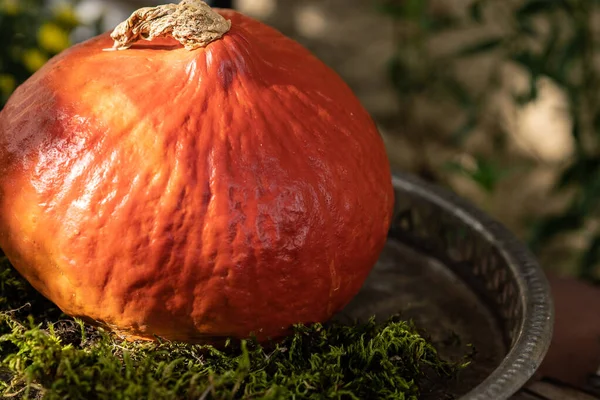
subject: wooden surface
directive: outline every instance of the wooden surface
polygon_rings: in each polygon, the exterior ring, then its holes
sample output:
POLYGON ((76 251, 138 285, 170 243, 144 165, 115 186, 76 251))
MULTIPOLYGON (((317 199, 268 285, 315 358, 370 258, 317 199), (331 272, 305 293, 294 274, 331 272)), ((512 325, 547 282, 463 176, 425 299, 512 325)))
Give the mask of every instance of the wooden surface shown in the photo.
POLYGON ((543 381, 536 381, 512 398, 515 400, 595 400, 599 398, 598 396, 578 388, 569 387, 557 382, 543 381))
POLYGON ((550 348, 543 364, 540 368, 538 377, 512 399, 516 400, 591 400, 600 399, 600 376, 596 375, 600 366, 600 288, 571 278, 562 278, 548 275, 555 304, 555 325, 553 338, 550 348))

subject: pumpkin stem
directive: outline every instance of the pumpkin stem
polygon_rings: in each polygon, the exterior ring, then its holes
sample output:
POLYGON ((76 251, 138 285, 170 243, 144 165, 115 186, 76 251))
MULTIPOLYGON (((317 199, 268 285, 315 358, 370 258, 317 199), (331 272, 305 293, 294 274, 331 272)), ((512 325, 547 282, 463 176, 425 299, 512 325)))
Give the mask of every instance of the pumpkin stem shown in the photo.
POLYGON ((231 22, 213 10, 208 4, 200 0, 183 0, 178 4, 169 4, 152 7, 141 8, 134 12, 128 19, 117 26, 111 34, 114 44, 111 50, 126 50, 139 40, 151 40, 155 38, 171 36, 178 41, 189 51, 206 46, 210 43, 220 38, 231 29, 231 22))

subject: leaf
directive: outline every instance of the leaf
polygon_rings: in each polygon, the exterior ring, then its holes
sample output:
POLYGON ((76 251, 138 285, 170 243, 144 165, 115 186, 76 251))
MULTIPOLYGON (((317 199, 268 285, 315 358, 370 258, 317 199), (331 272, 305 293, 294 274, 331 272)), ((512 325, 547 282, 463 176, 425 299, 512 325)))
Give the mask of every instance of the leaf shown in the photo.
POLYGON ((579 29, 576 34, 564 45, 560 51, 558 51, 556 71, 556 75, 554 78, 559 84, 564 85, 568 84, 569 68, 573 65, 574 61, 580 60, 584 49, 583 43, 585 43, 581 35, 586 33, 579 29))
POLYGON ((511 60, 519 64, 527 69, 533 77, 543 74, 550 76, 552 79, 557 80, 559 84, 566 84, 565 79, 559 76, 558 75, 553 67, 553 58, 558 54, 564 53, 558 46, 560 42, 560 33, 563 28, 562 27, 557 19, 553 19, 551 23, 550 32, 548 37, 545 41, 545 44, 541 54, 535 54, 530 51, 524 51, 515 54, 510 57, 511 60))
POLYGON ((455 56, 462 57, 477 55, 481 53, 493 50, 498 47, 504 42, 504 38, 491 38, 493 39, 488 39, 481 42, 470 45, 457 52, 455 56))
POLYGON ((474 181, 480 185, 484 189, 490 193, 494 191, 499 182, 508 175, 508 170, 503 168, 487 159, 482 158, 478 158, 477 163, 478 167, 476 172, 473 176, 474 181))
POLYGON ((418 93, 426 89, 430 81, 428 77, 428 71, 424 68, 417 68, 422 64, 420 64, 410 57, 402 56, 401 54, 397 54, 388 61, 388 68, 389 78, 398 95, 403 96, 410 96, 411 94, 418 93), (410 64, 414 63, 418 65, 410 64))
POLYGON ((468 167, 456 162, 450 162, 445 165, 445 169, 451 172, 460 173, 468 177, 481 188, 491 194, 495 189, 497 185, 509 172, 508 170, 502 167, 485 157, 476 154, 474 165, 468 167))
POLYGON ((440 77, 442 82, 442 87, 448 94, 454 98, 457 103, 461 106, 466 113, 466 121, 458 127, 451 135, 452 139, 456 144, 460 144, 464 141, 477 125, 478 119, 478 108, 476 105, 476 101, 466 88, 457 80, 453 77, 440 77))
POLYGON ((525 4, 516 11, 516 15, 518 19, 524 18, 531 17, 537 14, 554 10, 558 6, 564 1, 560 0, 528 0, 525 4))
POLYGON ((398 4, 394 4, 387 3, 383 4, 377 4, 375 8, 380 13, 388 15, 394 18, 396 18, 400 19, 404 17, 405 17, 405 12, 404 7, 398 4))
POLYGON ((543 52, 541 57, 542 65, 547 65, 549 58, 553 55, 556 50, 559 43, 560 33, 564 28, 562 25, 560 25, 556 18, 553 18, 551 23, 550 34, 548 38, 543 52))
POLYGON ((453 142, 459 145, 463 143, 469 135, 476 127, 478 121, 477 114, 474 108, 471 108, 468 113, 466 121, 455 130, 451 135, 453 142))
POLYGON ((388 65, 389 76, 392 84, 397 92, 401 94, 410 90, 412 80, 407 78, 410 76, 408 69, 399 56, 397 54, 389 60, 388 65))
POLYGON ((581 145, 581 127, 580 114, 575 111, 572 115, 572 119, 571 136, 573 137, 578 155, 581 156, 584 154, 581 145))
POLYGON ((586 251, 583 256, 580 263, 580 269, 579 274, 580 278, 584 279, 589 280, 596 278, 594 273, 596 269, 600 263, 600 232, 591 240, 586 251))
POLYGON ((586 157, 579 158, 563 172, 557 181, 556 187, 559 189, 565 188, 572 184, 584 185, 592 179, 600 170, 600 156, 586 157))
POLYGON ((447 78, 443 79, 444 86, 451 95, 455 97, 458 102, 465 108, 472 108, 474 104, 474 100, 472 96, 468 91, 459 81, 452 77, 447 78))
POLYGON ((483 9, 484 1, 482 0, 475 0, 469 7, 469 15, 472 20, 478 23, 483 23, 483 9))
POLYGON ((419 20, 425 15, 427 8, 428 4, 428 0, 403 0, 403 4, 405 5, 405 12, 408 17, 413 20, 419 20))
POLYGON ((590 177, 586 182, 578 182, 581 186, 581 198, 579 204, 581 212, 588 216, 592 216, 596 212, 600 211, 600 169, 591 170, 590 177))
POLYGON ((430 32, 427 33, 432 34, 454 28, 460 25, 460 19, 447 15, 437 16, 433 17, 433 16, 424 15, 422 19, 421 23, 424 28, 430 32))
POLYGON ((515 95, 515 100, 518 104, 523 105, 537 98, 538 92, 538 79, 541 72, 541 59, 536 55, 528 51, 524 51, 510 56, 510 60, 511 60, 525 69, 530 74, 529 89, 528 93, 515 95))
POLYGON ((522 33, 529 36, 535 37, 539 36, 537 31, 534 27, 529 19, 520 19, 516 21, 519 28, 521 34, 522 33))
POLYGON ((529 81, 529 90, 525 93, 516 95, 515 100, 520 106, 524 106, 528 103, 537 99, 539 93, 538 88, 538 76, 531 74, 529 81))
POLYGON ((596 135, 600 136, 600 109, 596 110, 594 110, 595 112, 594 119, 593 117, 593 122, 594 130, 596 135))
POLYGON ((512 54, 509 59, 530 71, 535 70, 536 72, 539 71, 539 67, 540 63, 538 57, 532 53, 528 51, 523 51, 518 53, 512 54))
POLYGON ((380 13, 385 14, 395 19, 403 19, 417 21, 423 17, 426 11, 428 3, 426 0, 389 0, 387 1, 378 3, 376 6, 376 10, 380 13))
POLYGON ((529 241, 529 245, 534 251, 539 250, 540 247, 559 234, 580 229, 582 228, 585 221, 585 215, 582 215, 577 208, 577 207, 573 206, 562 215, 557 215, 542 219, 534 225, 531 237, 529 241))

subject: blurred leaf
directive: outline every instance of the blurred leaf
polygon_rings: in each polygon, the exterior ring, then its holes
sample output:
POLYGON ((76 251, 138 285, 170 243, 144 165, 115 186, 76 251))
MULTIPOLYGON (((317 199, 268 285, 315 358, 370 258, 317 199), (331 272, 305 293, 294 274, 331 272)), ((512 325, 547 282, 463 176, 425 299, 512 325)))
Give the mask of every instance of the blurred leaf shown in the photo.
MULTIPOLYGON (((482 90, 472 94, 458 79, 454 69, 462 58, 494 52, 498 57, 498 65, 504 65, 510 60, 529 75, 528 86, 513 96, 517 105, 524 106, 539 97, 540 78, 548 78, 564 93, 565 109, 572 124, 571 133, 576 149, 573 162, 556 181, 556 192, 568 188, 575 197, 567 208, 557 215, 538 220, 531 234, 533 245, 539 248, 558 234, 582 229, 593 218, 600 217, 600 94, 600 70, 589 68, 590 62, 600 51, 600 38, 591 34, 596 30, 595 21, 588 17, 599 10, 600 0, 533 0, 522 0, 514 7, 510 7, 511 19, 510 30, 500 36, 474 38, 476 43, 465 42, 454 54, 439 57, 425 49, 415 47, 416 54, 409 56, 404 46, 399 49, 405 60, 396 62, 392 75, 395 88, 404 96, 403 101, 410 102, 417 96, 423 96, 434 105, 440 93, 464 114, 464 119, 451 137, 457 150, 477 127, 486 105, 499 89, 490 83, 482 90)), ((466 176, 487 192, 493 192, 508 171, 484 156, 472 160, 446 165, 447 170, 466 176)), ((437 22, 434 15, 428 15, 428 2, 414 3, 398 0, 385 2, 399 19, 419 21, 419 39, 428 44, 428 39, 444 28, 446 21, 437 22)), ((488 0, 471 0, 465 6, 468 18, 460 23, 460 27, 474 27, 486 21, 488 0)), ((586 257, 595 257, 592 263, 582 264, 582 275, 589 276, 588 265, 598 264, 597 248, 586 257)), ((489 141, 497 140, 493 129, 485 132, 489 141)), ((498 76, 506 83, 506 76, 498 72, 498 76)), ((505 138, 505 127, 498 129, 505 138)))
POLYGON ((20 11, 19 1, 17 0, 4 0, 0 1, 0 11, 4 14, 9 16, 13 16, 17 15, 20 11))
POLYGON ((492 139, 492 143, 495 149, 500 150, 498 151, 503 151, 507 148, 508 140, 507 136, 504 131, 503 131, 499 129, 492 132, 491 133, 492 139))
POLYGON ((545 44, 544 49, 541 55, 541 64, 546 65, 551 56, 552 56, 558 47, 559 44, 560 32, 564 29, 556 18, 552 18, 550 26, 550 32, 545 44))
POLYGON ((472 163, 449 162, 445 164, 445 169, 451 172, 460 173, 469 178, 481 188, 491 194, 495 189, 498 183, 509 174, 509 170, 502 167, 485 157, 479 155, 475 155, 472 163))
POLYGON ((476 128, 478 120, 477 115, 474 108, 472 108, 468 111, 466 121, 457 128, 451 135, 453 142, 459 145, 463 143, 472 131, 476 128))
POLYGON ((594 174, 600 171, 600 155, 595 157, 584 157, 576 159, 576 161, 564 171, 558 179, 556 187, 562 189, 574 184, 584 184, 591 180, 594 174))
POLYGON ((442 76, 441 79, 444 91, 456 101, 466 113, 466 119, 451 135, 452 140, 456 145, 461 145, 478 124, 478 116, 476 102, 471 93, 456 79, 450 76, 442 76))
POLYGON ((537 99, 539 93, 538 88, 538 76, 532 74, 529 78, 529 90, 525 93, 515 95, 515 100, 521 107, 537 99))
POLYGON ((398 95, 403 97, 417 93, 419 93, 426 89, 429 83, 428 75, 428 71, 413 57, 402 54, 396 54, 388 63, 388 68, 390 80, 398 95))
POLYGON ((596 109, 598 110, 594 110, 595 114, 593 118, 593 125, 596 135, 600 137, 600 109, 596 109))
POLYGON ((541 61, 539 57, 527 51, 523 51, 510 56, 510 60, 522 67, 530 74, 529 87, 529 91, 524 94, 519 94, 515 96, 515 100, 518 104, 523 105, 536 99, 538 95, 538 80, 541 69, 541 61))
POLYGON ((561 6, 566 9, 570 9, 568 5, 564 0, 527 0, 515 13, 515 18, 520 31, 520 33, 530 36, 538 37, 538 32, 532 24, 532 17, 538 17, 542 15, 547 18, 551 18, 550 13, 555 11, 559 7, 561 6))
POLYGON ((582 257, 580 266, 579 275, 580 278, 588 280, 595 280, 596 278, 595 273, 596 269, 600 263, 600 234, 597 233, 590 241, 587 248, 582 257))
MULTIPOLYGON (((51 2, 44 0, 0 0, 0 37, 4 38, 3 44, 0 48, 0 75, 1 79, 0 98, 0 108, 3 107, 8 98, 10 93, 6 93, 7 88, 14 87, 22 83, 28 78, 50 58, 71 45, 70 35, 78 23, 73 7, 79 0, 62 0, 58 2, 51 2)), ((101 31, 100 26, 94 25, 94 32, 98 35, 101 31)))
POLYGON ((535 223, 532 232, 532 236, 529 242, 530 247, 534 250, 539 250, 540 246, 551 239, 560 234, 582 228, 585 221, 584 216, 576 209, 572 208, 559 215, 557 215, 545 218, 535 223))
POLYGON ((566 85, 568 82, 569 69, 575 61, 580 59, 584 49, 583 45, 585 42, 581 35, 585 33, 578 30, 573 36, 563 47, 558 53, 557 59, 556 74, 557 75, 554 79, 560 84, 566 85))
POLYGON ((491 38, 493 39, 488 39, 481 42, 470 45, 462 49, 455 54, 459 57, 463 57, 475 55, 485 52, 493 50, 501 45, 505 40, 501 38, 491 38))
POLYGON ((433 34, 459 26, 460 20, 452 16, 448 15, 432 16, 424 15, 422 22, 422 26, 429 31, 429 34, 433 34))
POLYGON ((52 53, 58 53, 70 46, 69 33, 68 31, 53 23, 49 22, 44 24, 39 28, 38 35, 38 42, 41 48, 52 53))
POLYGON ((31 48, 24 51, 22 57, 22 61, 24 65, 31 74, 36 71, 44 65, 49 57, 40 50, 36 48, 31 48))
POLYGON ((409 72, 404 63, 400 59, 399 55, 395 55, 388 63, 388 67, 390 79, 392 84, 396 90, 400 94, 410 91, 411 81, 409 78, 409 72))
POLYGON ((407 17, 415 21, 420 19, 426 12, 429 0, 402 0, 405 6, 406 14, 407 17))
POLYGON ((54 12, 54 18, 55 22, 64 28, 69 30, 74 28, 78 26, 80 22, 77 17, 73 8, 63 3, 61 3, 54 12))
POLYGON ((382 4, 380 3, 376 5, 376 10, 381 13, 388 15, 392 17, 400 19, 405 17, 405 9, 401 4, 389 3, 390 2, 382 4))
POLYGON ((600 211, 600 169, 594 169, 590 175, 589 180, 582 182, 581 198, 579 205, 582 214, 591 217, 594 212, 600 211))
MULTIPOLYGON (((565 47, 560 46, 561 42, 560 37, 561 32, 564 31, 564 27, 558 18, 552 17, 550 23, 550 31, 548 37, 546 38, 544 47, 539 56, 535 56, 535 67, 531 71, 537 80, 537 75, 546 75, 560 85, 568 85, 568 79, 567 74, 563 74, 561 69, 559 67, 560 63, 565 55, 565 47)), ((565 56, 569 56, 568 52, 565 56)))
POLYGON ((534 27, 529 19, 517 19, 517 24, 519 28, 520 33, 524 34, 528 36, 536 37, 538 36, 538 32, 534 27))
POLYGON ((530 17, 541 13, 550 11, 554 10, 558 6, 563 5, 564 2, 561 0, 528 0, 516 11, 516 15, 518 19, 530 17))
POLYGON ((519 105, 524 105, 531 101, 536 99, 538 95, 538 80, 540 75, 546 75, 553 79, 562 85, 567 80, 557 72, 559 68, 552 68, 552 60, 556 53, 561 53, 559 46, 559 37, 561 30, 561 26, 556 19, 552 19, 550 29, 549 35, 545 42, 545 45, 540 55, 538 55, 526 50, 522 51, 511 56, 512 60, 527 70, 530 74, 529 89, 528 93, 517 95, 515 99, 519 105))
POLYGON ((478 23, 482 23, 483 21, 483 11, 484 1, 482 0, 475 0, 469 7, 469 15, 472 20, 478 23))
POLYGON ((576 149, 578 149, 578 152, 581 152, 581 139, 581 125, 580 116, 576 113, 572 114, 573 119, 571 129, 571 135, 575 141, 576 149))
POLYGON ((17 84, 15 79, 12 75, 6 74, 0 74, 0 91, 3 95, 7 95, 11 93, 16 87, 17 84))
POLYGON ((590 242, 587 249, 584 254, 581 261, 580 270, 580 278, 591 280, 596 278, 594 273, 596 269, 600 263, 600 234, 597 234, 590 242))
POLYGON ((426 12, 428 4, 428 0, 389 0, 384 2, 380 2, 376 5, 376 9, 381 13, 388 15, 395 19, 404 19, 416 21, 419 21, 426 12))
POLYGON ((471 108, 474 104, 474 100, 472 96, 464 86, 460 82, 455 79, 451 77, 445 77, 443 80, 446 89, 459 103, 463 108, 471 108))

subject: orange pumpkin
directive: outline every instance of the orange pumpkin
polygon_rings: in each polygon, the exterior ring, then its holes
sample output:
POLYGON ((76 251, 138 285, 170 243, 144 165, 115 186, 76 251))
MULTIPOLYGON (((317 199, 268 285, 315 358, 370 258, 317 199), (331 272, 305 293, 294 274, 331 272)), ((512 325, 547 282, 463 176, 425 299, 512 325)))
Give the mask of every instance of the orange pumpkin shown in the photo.
POLYGON ((253 333, 260 341, 286 334, 292 324, 325 321, 345 306, 358 291, 382 250, 390 222, 394 199, 388 159, 375 124, 344 81, 300 45, 266 25, 234 11, 211 9, 201 1, 185 1, 178 4, 140 10, 110 34, 101 35, 62 52, 18 88, 0 114, 0 245, 17 270, 41 293, 57 304, 65 313, 98 323, 129 338, 151 338, 157 335, 174 341, 203 342, 223 337, 246 337, 253 333))

